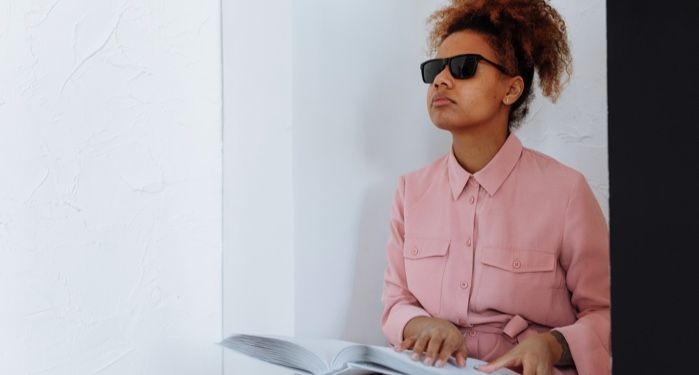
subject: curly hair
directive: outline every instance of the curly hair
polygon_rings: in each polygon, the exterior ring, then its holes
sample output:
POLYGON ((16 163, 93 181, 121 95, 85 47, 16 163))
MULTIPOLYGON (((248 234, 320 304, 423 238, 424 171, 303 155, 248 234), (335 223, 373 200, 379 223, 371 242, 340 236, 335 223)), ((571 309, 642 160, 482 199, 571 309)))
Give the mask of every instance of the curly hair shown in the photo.
POLYGON ((545 0, 451 0, 451 4, 434 12, 427 20, 427 24, 433 24, 429 39, 429 53, 434 54, 445 38, 458 31, 471 30, 484 35, 502 63, 512 75, 521 75, 524 81, 524 92, 513 105, 509 115, 508 124, 509 128, 518 128, 528 112, 528 106, 535 95, 531 89, 535 70, 538 76, 543 95, 556 102, 564 84, 568 82, 572 73, 572 60, 568 42, 565 22, 559 13, 545 0), (561 80, 562 73, 566 73, 565 81, 561 80))

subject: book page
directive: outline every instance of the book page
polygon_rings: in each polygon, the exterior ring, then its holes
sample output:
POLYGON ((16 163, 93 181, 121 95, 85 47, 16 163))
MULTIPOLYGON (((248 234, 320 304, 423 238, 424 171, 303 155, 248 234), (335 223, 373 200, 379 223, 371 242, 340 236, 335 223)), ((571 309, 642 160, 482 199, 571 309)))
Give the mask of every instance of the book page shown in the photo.
MULTIPOLYGON (((309 350, 325 362, 327 370, 344 368, 345 361, 335 364, 335 360, 339 353, 344 352, 355 353, 352 349, 362 346, 355 343, 334 339, 317 339, 295 338, 285 338, 290 342, 300 345, 309 350)), ((357 358, 355 355, 350 358, 357 358)))
MULTIPOLYGON (((317 375, 332 374, 351 374, 355 375, 367 373, 399 374, 468 375, 484 375, 473 368, 486 362, 471 358, 467 359, 465 368, 458 367, 452 357, 444 367, 427 366, 422 362, 411 359, 412 351, 397 352, 391 347, 358 344, 341 340, 327 339, 310 339, 279 336, 234 335, 222 341, 221 345, 261 360, 296 370, 300 372, 317 375)), ((499 375, 517 375, 517 373, 508 369, 500 369, 492 374, 499 375)))
POLYGON ((363 362, 356 363, 348 363, 348 369, 356 369, 356 371, 365 371, 360 374, 372 374, 395 375, 405 375, 394 371, 382 366, 375 364, 363 362))
MULTIPOLYGON (((331 339, 309 339, 275 335, 264 336, 260 335, 246 335, 241 334, 231 336, 219 343, 228 348, 261 360, 293 369, 313 374, 327 374, 332 368, 332 364, 336 355, 348 347, 357 346, 354 343, 331 339)), ((346 367, 344 363, 336 369, 346 367)))
POLYGON ((241 334, 237 335, 233 335, 223 340, 220 345, 266 362, 278 365, 306 373, 317 374, 321 374, 327 372, 328 366, 321 358, 309 350, 298 344, 289 341, 285 338, 266 336, 246 335, 241 334))
MULTIPOLYGON (((481 375, 485 374, 474 369, 475 366, 487 363, 486 362, 472 358, 467 359, 465 368, 458 367, 452 357, 442 368, 427 365, 420 361, 416 361, 410 358, 413 352, 408 350, 401 352, 396 352, 392 347, 368 346, 366 357, 367 362, 375 363, 399 372, 409 374, 418 373, 423 374, 446 375, 481 375)), ((508 369, 501 369, 490 374, 501 375, 517 375, 517 373, 508 369)))
POLYGON ((366 355, 368 348, 368 346, 360 344, 353 344, 343 348, 341 351, 336 354, 332 362, 330 367, 333 369, 339 369, 345 367, 349 363, 358 362, 362 362, 366 361, 366 355))

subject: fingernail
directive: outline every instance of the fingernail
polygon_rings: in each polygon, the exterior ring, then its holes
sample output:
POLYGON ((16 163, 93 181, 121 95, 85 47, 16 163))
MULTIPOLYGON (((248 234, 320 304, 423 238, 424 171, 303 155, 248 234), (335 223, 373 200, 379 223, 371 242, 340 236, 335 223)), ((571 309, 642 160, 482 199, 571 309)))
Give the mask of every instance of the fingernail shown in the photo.
POLYGON ((418 360, 419 358, 418 354, 416 353, 415 353, 411 355, 411 358, 414 360, 418 360))
POLYGON ((424 359, 424 363, 427 365, 431 365, 432 363, 432 362, 431 358, 428 357, 424 359))
POLYGON ((445 363, 445 361, 444 361, 440 359, 441 360, 438 360, 435 364, 436 367, 443 367, 445 363))

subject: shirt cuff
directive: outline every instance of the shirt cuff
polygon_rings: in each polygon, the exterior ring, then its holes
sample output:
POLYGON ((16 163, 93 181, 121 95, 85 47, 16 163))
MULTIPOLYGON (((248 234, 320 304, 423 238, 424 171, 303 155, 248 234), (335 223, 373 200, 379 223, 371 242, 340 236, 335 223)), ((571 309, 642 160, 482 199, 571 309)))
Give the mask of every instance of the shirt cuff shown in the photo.
POLYGON ((610 354, 606 349, 592 328, 580 322, 571 325, 554 329, 563 335, 568 345, 578 373, 583 374, 611 374, 611 359, 610 354))
POLYGON ((407 323, 412 319, 419 316, 432 317, 429 313, 420 307, 410 304, 398 304, 392 308, 387 320, 383 326, 384 334, 391 345, 399 345, 403 340, 403 331, 407 323))

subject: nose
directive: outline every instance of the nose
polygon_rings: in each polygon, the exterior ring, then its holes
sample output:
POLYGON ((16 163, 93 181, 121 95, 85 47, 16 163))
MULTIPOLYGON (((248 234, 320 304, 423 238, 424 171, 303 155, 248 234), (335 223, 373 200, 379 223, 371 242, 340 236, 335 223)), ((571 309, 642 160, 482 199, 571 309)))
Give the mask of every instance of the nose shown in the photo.
POLYGON ((449 70, 449 69, 448 65, 445 65, 445 66, 439 74, 437 74, 432 84, 435 88, 441 86, 439 85, 443 85, 450 88, 453 82, 453 78, 449 70))

